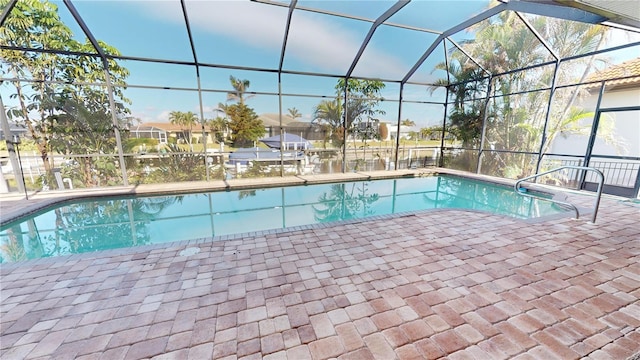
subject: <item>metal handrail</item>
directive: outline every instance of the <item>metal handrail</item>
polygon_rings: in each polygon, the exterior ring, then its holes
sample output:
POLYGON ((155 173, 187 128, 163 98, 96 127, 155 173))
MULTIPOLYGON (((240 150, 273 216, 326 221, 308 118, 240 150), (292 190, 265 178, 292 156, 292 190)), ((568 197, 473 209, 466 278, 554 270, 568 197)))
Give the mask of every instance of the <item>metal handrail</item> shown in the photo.
MULTIPOLYGON (((529 180, 561 170, 568 169, 572 169, 588 171, 594 171, 599 177, 596 200, 594 206, 594 211, 592 216, 591 223, 595 223, 599 207, 604 181, 604 174, 598 169, 587 167, 566 165, 544 172, 540 173, 520 179, 515 183, 514 188, 517 193, 523 196, 526 196, 534 198, 540 198, 540 197, 522 192, 519 185, 523 182, 529 180)), ((552 199, 544 199, 559 204, 571 207, 576 212, 576 219, 579 219, 579 212, 577 207, 570 203, 552 199)))

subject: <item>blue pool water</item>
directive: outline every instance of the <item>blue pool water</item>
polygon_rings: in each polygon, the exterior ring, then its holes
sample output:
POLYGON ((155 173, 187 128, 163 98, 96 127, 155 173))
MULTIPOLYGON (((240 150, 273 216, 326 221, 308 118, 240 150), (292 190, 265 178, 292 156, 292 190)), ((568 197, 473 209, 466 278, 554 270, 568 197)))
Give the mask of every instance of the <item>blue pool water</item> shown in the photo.
POLYGON ((440 208, 461 208, 485 211, 525 219, 557 214, 565 211, 550 202, 517 195, 511 188, 459 177, 438 176, 357 182, 190 194, 186 195, 104 199, 93 201, 79 201, 48 209, 0 228, 0 254, 2 263, 45 257, 202 238, 361 218, 381 215, 440 208))

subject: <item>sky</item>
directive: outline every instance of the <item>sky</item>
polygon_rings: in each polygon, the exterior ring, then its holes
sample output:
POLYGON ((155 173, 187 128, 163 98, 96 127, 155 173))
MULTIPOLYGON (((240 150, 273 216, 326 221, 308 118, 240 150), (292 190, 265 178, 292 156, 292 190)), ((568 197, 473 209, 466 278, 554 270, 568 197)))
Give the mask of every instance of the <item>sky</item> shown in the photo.
MULTIPOLYGON (((241 0, 187 0, 186 5, 198 61, 207 64, 230 65, 278 70, 288 8, 241 0)), ((182 10, 179 0, 104 1, 74 0, 73 4, 95 37, 115 47, 125 56, 192 62, 193 58, 182 10)), ((283 65, 285 70, 342 75, 347 72, 372 24, 366 22, 297 10, 293 14, 283 65)), ((172 89, 127 88, 125 95, 132 100, 132 115, 144 122, 168 121, 170 111, 191 111, 200 114, 198 92, 183 89, 198 89, 195 67, 181 65, 126 61, 121 64, 131 71, 127 83, 142 86, 167 87, 172 89)), ((434 33, 408 30, 390 26, 381 26, 375 32, 353 72, 353 76, 374 77, 401 80, 438 36, 434 33)), ((443 31, 481 12, 488 7, 488 0, 423 0, 411 2, 390 18, 389 22, 439 31, 443 31)), ((224 90, 219 92, 206 91, 202 94, 204 118, 213 118, 218 104, 226 101, 225 90, 231 90, 229 76, 251 81, 248 91, 278 93, 277 73, 201 67, 200 72, 200 86, 204 89, 224 90)), ((374 20, 396 2, 387 0, 315 1, 300 0, 297 6, 316 8, 374 20)), ((282 74, 282 93, 333 96, 337 78, 282 74)), ((444 106, 414 103, 403 105, 401 119, 409 118, 423 127, 436 125, 442 122, 444 106)), ((304 96, 282 96, 282 111, 295 107, 301 112, 303 121, 310 121, 314 108, 323 98, 304 96)), ((399 83, 389 82, 381 93, 386 100, 379 107, 386 112, 381 117, 382 121, 395 122, 398 116, 399 83)), ((432 81, 444 75, 432 70, 436 64, 444 61, 441 51, 435 51, 409 80, 419 82, 432 81)), ((427 86, 405 85, 403 100, 443 102, 444 91, 429 92, 427 86)), ((279 96, 259 94, 247 100, 247 104, 259 113, 277 113, 279 109, 279 96)), ((71 29, 80 41, 84 41, 84 35, 62 1, 55 1, 59 8, 61 18, 71 29)), ((473 36, 468 32, 462 32, 454 36, 457 42, 473 36)))

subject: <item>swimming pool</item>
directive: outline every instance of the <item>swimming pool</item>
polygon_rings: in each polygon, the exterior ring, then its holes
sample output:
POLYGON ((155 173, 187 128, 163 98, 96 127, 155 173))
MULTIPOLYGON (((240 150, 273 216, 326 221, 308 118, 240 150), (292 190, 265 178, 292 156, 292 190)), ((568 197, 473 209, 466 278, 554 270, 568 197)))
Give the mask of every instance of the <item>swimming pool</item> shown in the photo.
POLYGON ((10 223, 0 228, 0 254, 2 263, 103 250, 268 230, 432 209, 459 208, 486 211, 522 219, 527 219, 559 214, 567 211, 550 202, 516 195, 512 188, 456 176, 440 175, 436 176, 308 185, 164 196, 121 198, 105 198, 93 201, 78 201, 47 209, 10 223))

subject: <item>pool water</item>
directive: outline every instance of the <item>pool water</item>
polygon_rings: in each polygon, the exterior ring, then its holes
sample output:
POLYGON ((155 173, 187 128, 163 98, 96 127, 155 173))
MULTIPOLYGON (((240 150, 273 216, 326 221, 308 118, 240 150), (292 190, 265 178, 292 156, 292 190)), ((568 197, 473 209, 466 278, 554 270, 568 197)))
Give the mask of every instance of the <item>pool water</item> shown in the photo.
POLYGON ((259 189, 190 194, 186 195, 122 198, 113 198, 62 204, 0 227, 0 254, 2 263, 38 258, 202 238, 363 218, 374 216, 431 209, 452 208, 474 209, 524 219, 534 218, 562 213, 566 211, 550 202, 517 195, 511 188, 460 177, 440 175, 436 176, 259 189))

